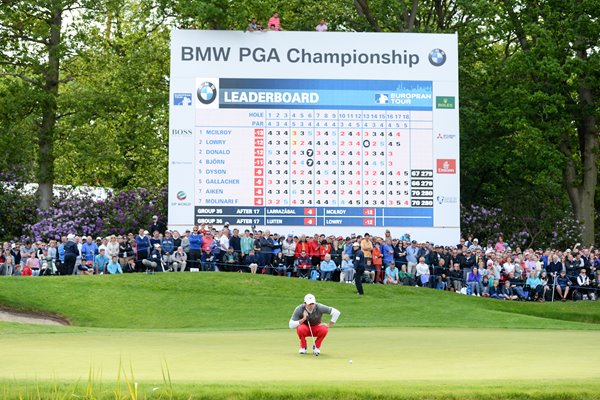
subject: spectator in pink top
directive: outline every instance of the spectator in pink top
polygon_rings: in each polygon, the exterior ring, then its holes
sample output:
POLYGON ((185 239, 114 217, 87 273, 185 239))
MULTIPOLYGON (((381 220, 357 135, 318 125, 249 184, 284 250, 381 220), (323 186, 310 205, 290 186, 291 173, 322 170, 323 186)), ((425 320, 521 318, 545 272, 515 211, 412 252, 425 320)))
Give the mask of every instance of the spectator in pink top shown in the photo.
POLYGON ((498 240, 498 241, 495 245, 495 250, 498 252, 503 252, 506 250, 505 247, 503 235, 499 235, 498 240))
POLYGON ((283 29, 281 29, 280 19, 278 13, 279 12, 274 12, 272 16, 268 21, 268 26, 270 30, 275 30, 279 31, 283 29))

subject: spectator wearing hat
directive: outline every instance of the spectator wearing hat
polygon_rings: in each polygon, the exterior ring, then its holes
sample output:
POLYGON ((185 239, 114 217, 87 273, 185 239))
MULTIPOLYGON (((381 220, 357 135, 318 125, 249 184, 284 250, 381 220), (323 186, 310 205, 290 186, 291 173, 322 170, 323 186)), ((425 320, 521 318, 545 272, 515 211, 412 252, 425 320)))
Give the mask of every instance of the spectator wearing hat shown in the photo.
POLYGON ((354 241, 353 248, 353 262, 355 271, 354 280, 358 295, 363 296, 364 292, 362 284, 363 275, 365 271, 366 267, 366 259, 364 254, 359 243, 354 241))
POLYGON ((61 275, 72 275, 74 271, 76 261, 79 254, 79 250, 77 244, 75 241, 75 234, 67 234, 67 240, 64 244, 64 263, 62 266, 62 270, 61 275))
POLYGON ((463 272, 463 279, 466 281, 467 276, 471 271, 473 267, 477 265, 476 262, 476 258, 475 256, 470 249, 467 249, 466 253, 461 263, 461 269, 463 272))
POLYGON ((418 258, 417 257, 420 250, 417 244, 417 240, 412 240, 411 245, 406 248, 407 271, 411 274, 412 278, 416 276, 416 266, 418 262, 418 258))
POLYGON ((146 259, 142 260, 142 264, 146 267, 146 273, 160 272, 164 272, 163 253, 160 244, 156 243, 153 249, 149 255, 146 259))
POLYGON ((589 277, 585 268, 581 268, 580 271, 579 275, 577 277, 577 285, 579 286, 578 291, 583 295, 588 295, 594 292, 591 286, 591 281, 589 277))
POLYGON ((153 215, 152 219, 152 223, 150 227, 150 232, 158 231, 161 235, 165 233, 166 229, 166 225, 162 220, 161 221, 157 215, 153 215))
POLYGON ((163 260, 166 268, 170 270, 172 261, 172 256, 176 248, 172 234, 170 230, 166 230, 161 242, 160 242, 163 253, 163 260))
POLYGON ((471 245, 467 248, 473 253, 476 253, 477 250, 483 250, 481 246, 479 244, 479 240, 476 238, 474 238, 471 245))

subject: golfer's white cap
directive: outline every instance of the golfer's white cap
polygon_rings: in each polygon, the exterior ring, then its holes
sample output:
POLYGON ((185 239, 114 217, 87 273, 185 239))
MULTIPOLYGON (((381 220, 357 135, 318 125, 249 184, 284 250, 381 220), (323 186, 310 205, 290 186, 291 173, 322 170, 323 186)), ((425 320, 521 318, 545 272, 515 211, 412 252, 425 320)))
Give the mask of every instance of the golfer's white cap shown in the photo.
POLYGON ((73 240, 75 239, 75 235, 71 233, 72 234, 68 234, 67 237, 68 240, 73 240))
POLYGON ((307 304, 315 304, 316 302, 315 296, 311 294, 306 294, 304 298, 304 303, 307 304))

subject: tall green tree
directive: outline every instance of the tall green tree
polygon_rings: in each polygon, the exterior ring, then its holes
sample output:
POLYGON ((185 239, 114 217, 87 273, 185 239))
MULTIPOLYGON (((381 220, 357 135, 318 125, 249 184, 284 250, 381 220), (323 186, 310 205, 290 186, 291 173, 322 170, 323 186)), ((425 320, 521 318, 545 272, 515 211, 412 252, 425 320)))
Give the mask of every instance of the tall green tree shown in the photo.
MULTIPOLYGON (((64 27, 66 15, 80 9, 84 5, 78 0, 43 0, 39 1, 17 0, 4 0, 0 10, 0 76, 17 78, 27 85, 28 95, 37 100, 37 105, 30 110, 31 119, 35 124, 34 133, 37 147, 35 177, 39 185, 38 194, 40 207, 44 209, 49 207, 52 197, 52 188, 55 180, 54 163, 54 144, 57 123, 61 116, 58 103, 60 85, 70 79, 68 76, 61 76, 61 62, 67 55, 69 51, 65 37, 64 27)), ((13 84, 6 80, 7 87, 13 84)))
MULTIPOLYGON (((476 91, 468 91, 467 101, 474 101, 462 112, 486 114, 480 121, 467 124, 470 129, 462 129, 468 143, 482 143, 480 135, 485 129, 497 137, 488 141, 467 167, 472 171, 488 171, 498 179, 488 181, 484 174, 478 173, 479 189, 485 194, 485 185, 497 185, 494 191, 487 190, 487 194, 510 200, 502 191, 514 194, 512 202, 517 205, 521 200, 539 202, 537 215, 521 210, 534 218, 540 215, 540 208, 556 205, 563 206, 563 199, 567 198, 574 215, 582 224, 584 244, 593 244, 595 228, 595 199, 598 169, 598 124, 600 85, 600 56, 598 47, 600 35, 600 2, 596 0, 566 2, 550 0, 537 2, 506 0, 502 2, 481 2, 473 18, 483 40, 479 40, 472 66, 480 65, 467 74, 479 82, 476 91), (503 144, 498 154, 496 144, 503 144)), ((462 85, 471 85, 462 78, 462 85)))

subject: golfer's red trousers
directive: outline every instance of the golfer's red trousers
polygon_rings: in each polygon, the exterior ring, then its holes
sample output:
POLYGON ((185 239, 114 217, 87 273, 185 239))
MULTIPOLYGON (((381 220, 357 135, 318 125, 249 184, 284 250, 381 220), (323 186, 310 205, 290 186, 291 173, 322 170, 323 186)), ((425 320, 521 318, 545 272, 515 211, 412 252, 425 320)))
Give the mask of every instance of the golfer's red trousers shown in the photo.
POLYGON ((316 325, 309 328, 308 324, 300 324, 296 329, 298 336, 300 340, 300 346, 303 348, 307 348, 307 343, 306 338, 311 336, 311 328, 312 330, 312 334, 315 338, 315 347, 320 348, 322 342, 328 333, 328 326, 323 324, 316 325))

